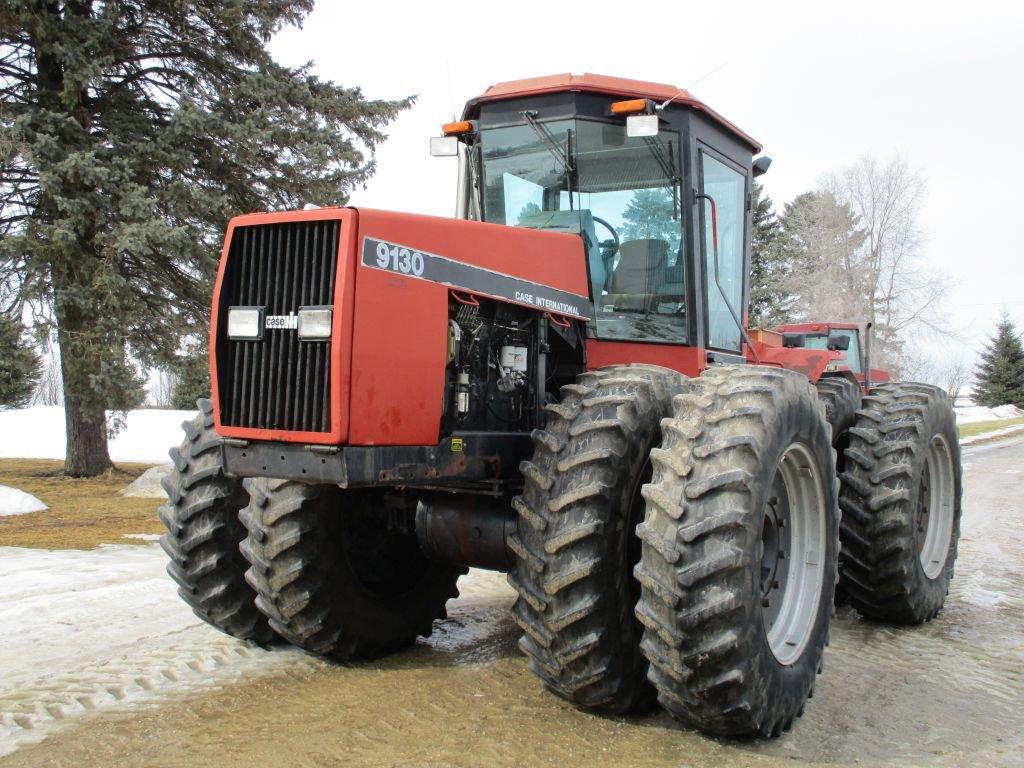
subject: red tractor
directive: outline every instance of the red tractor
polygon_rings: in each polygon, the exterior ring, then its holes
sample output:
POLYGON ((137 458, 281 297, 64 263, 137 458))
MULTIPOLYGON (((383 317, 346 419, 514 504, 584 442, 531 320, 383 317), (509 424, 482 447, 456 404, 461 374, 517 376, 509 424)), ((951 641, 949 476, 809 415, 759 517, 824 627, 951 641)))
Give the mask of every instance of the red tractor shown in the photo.
POLYGON ((182 597, 200 617, 227 633, 265 644, 280 638, 339 661, 378 656, 428 636, 468 567, 505 570, 518 596, 513 611, 531 667, 550 690, 588 711, 622 714, 660 703, 680 720, 710 733, 778 735, 801 713, 821 666, 837 578, 864 615, 901 624, 929 621, 943 604, 956 553, 961 491, 958 435, 948 397, 933 386, 868 382, 861 402, 860 359, 835 333, 751 331, 744 326, 749 274, 751 182, 769 166, 757 142, 690 94, 670 86, 592 75, 559 75, 496 85, 471 102, 430 148, 459 158, 458 216, 450 219, 348 207, 239 216, 227 228, 213 300, 210 339, 212 393, 173 456, 162 542, 182 597), (844 448, 839 471, 834 444, 841 434, 844 448), (841 399, 853 409, 836 422, 841 399))

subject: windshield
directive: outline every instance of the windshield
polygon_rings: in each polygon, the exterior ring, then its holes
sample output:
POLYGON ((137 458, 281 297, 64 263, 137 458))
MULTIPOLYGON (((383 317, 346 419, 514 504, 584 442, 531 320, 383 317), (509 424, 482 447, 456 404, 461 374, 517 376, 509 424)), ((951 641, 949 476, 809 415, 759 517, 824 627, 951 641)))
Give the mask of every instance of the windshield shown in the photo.
POLYGON ((678 175, 678 134, 666 131, 649 138, 628 138, 624 126, 584 120, 568 120, 481 130, 484 221, 582 234, 587 252, 595 321, 590 331, 599 338, 686 343, 684 269, 678 175))
MULTIPOLYGON (((859 335, 858 330, 833 328, 829 334, 835 336, 846 336, 850 338, 849 347, 846 351, 838 350, 846 356, 846 364, 852 372, 861 373, 862 367, 859 343, 859 335)), ((824 335, 807 335, 805 339, 805 348, 826 349, 828 345, 828 337, 824 335)))

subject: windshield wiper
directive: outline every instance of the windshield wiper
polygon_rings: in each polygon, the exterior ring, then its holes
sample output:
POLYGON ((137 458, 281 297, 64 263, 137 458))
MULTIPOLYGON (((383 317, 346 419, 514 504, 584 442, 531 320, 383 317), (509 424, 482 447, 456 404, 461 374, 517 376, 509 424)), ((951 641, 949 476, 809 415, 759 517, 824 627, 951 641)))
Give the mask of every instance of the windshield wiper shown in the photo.
POLYGON ((564 150, 560 147, 555 138, 547 128, 536 120, 537 111, 521 111, 521 113, 535 133, 542 141, 547 149, 558 162, 562 164, 569 204, 569 209, 573 210, 572 176, 575 171, 572 161, 572 151, 571 146, 572 134, 571 130, 567 130, 566 137, 566 145, 564 150))
POLYGON ((544 143, 546 148, 563 167, 563 173, 567 174, 574 171, 568 146, 563 150, 549 130, 542 124, 536 120, 537 111, 522 111, 521 113, 536 134, 544 143))

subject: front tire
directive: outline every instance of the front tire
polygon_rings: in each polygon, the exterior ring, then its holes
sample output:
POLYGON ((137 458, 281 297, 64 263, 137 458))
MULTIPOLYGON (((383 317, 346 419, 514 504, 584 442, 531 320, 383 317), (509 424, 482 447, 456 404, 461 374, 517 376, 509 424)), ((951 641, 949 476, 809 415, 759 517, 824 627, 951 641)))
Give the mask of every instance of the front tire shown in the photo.
POLYGON ((519 594, 512 613, 524 633, 518 643, 534 671, 550 691, 581 707, 597 712, 617 714, 651 708, 655 693, 646 680, 646 662, 639 650, 640 626, 632 613, 640 590, 631 572, 640 555, 635 529, 644 511, 639 489, 650 473, 649 451, 660 439, 660 420, 670 412, 671 398, 685 379, 681 374, 653 366, 612 366, 581 374, 575 383, 561 388, 561 403, 547 406, 547 426, 533 433, 535 448, 532 460, 523 462, 524 490, 512 503, 518 512, 518 533, 508 541, 517 558, 508 580, 519 594))
POLYGON ((705 732, 721 736, 776 735, 789 728, 810 695, 826 644, 836 577, 838 541, 837 481, 830 431, 814 388, 801 374, 779 369, 731 366, 708 369, 673 400, 674 416, 663 423, 663 445, 652 452, 654 476, 642 492, 648 503, 645 520, 639 531, 644 547, 635 573, 643 588, 636 614, 645 627, 641 647, 650 663, 650 679, 658 691, 660 703, 676 718, 705 732))
POLYGON ((255 607, 256 592, 245 582, 244 574, 248 565, 238 549, 247 532, 239 519, 239 512, 249 501, 240 479, 226 477, 221 458, 221 439, 214 430, 213 408, 210 399, 201 399, 196 402, 200 412, 196 418, 181 424, 187 438, 169 453, 175 468, 161 481, 169 502, 158 509, 158 516, 168 531, 161 536, 160 544, 169 559, 167 571, 177 584, 179 595, 203 621, 230 635, 262 644, 273 642, 275 636, 266 619, 255 607))
POLYGON ((434 620, 446 616, 445 603, 459 594, 455 582, 467 570, 427 560, 418 547, 412 522, 414 505, 390 502, 384 490, 350 490, 271 479, 247 479, 245 483, 251 501, 240 516, 249 534, 240 548, 250 565, 245 577, 257 593, 256 604, 275 631, 291 643, 307 651, 339 660, 377 657, 412 644, 418 636, 430 636, 434 620))
POLYGON ((857 425, 852 429, 840 502, 843 512, 842 531, 843 553, 841 580, 853 606, 865 616, 897 624, 916 624, 931 620, 941 610, 953 575, 960 529, 962 478, 959 440, 953 408, 945 392, 934 386, 911 383, 880 384, 865 398, 857 425))

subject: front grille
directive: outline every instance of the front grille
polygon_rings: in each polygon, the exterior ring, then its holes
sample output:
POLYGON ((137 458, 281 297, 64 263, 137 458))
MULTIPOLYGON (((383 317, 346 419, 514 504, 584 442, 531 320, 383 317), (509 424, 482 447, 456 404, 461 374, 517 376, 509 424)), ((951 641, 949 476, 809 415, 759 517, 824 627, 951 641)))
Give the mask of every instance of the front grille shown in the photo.
POLYGON ((331 341, 300 341, 295 329, 265 329, 261 340, 241 341, 227 339, 227 309, 232 306, 264 307, 264 315, 291 315, 302 306, 333 305, 335 274, 341 221, 337 220, 306 221, 237 227, 233 233, 221 288, 218 340, 218 376, 221 424, 227 426, 314 432, 330 432, 331 398, 330 363, 331 341))

